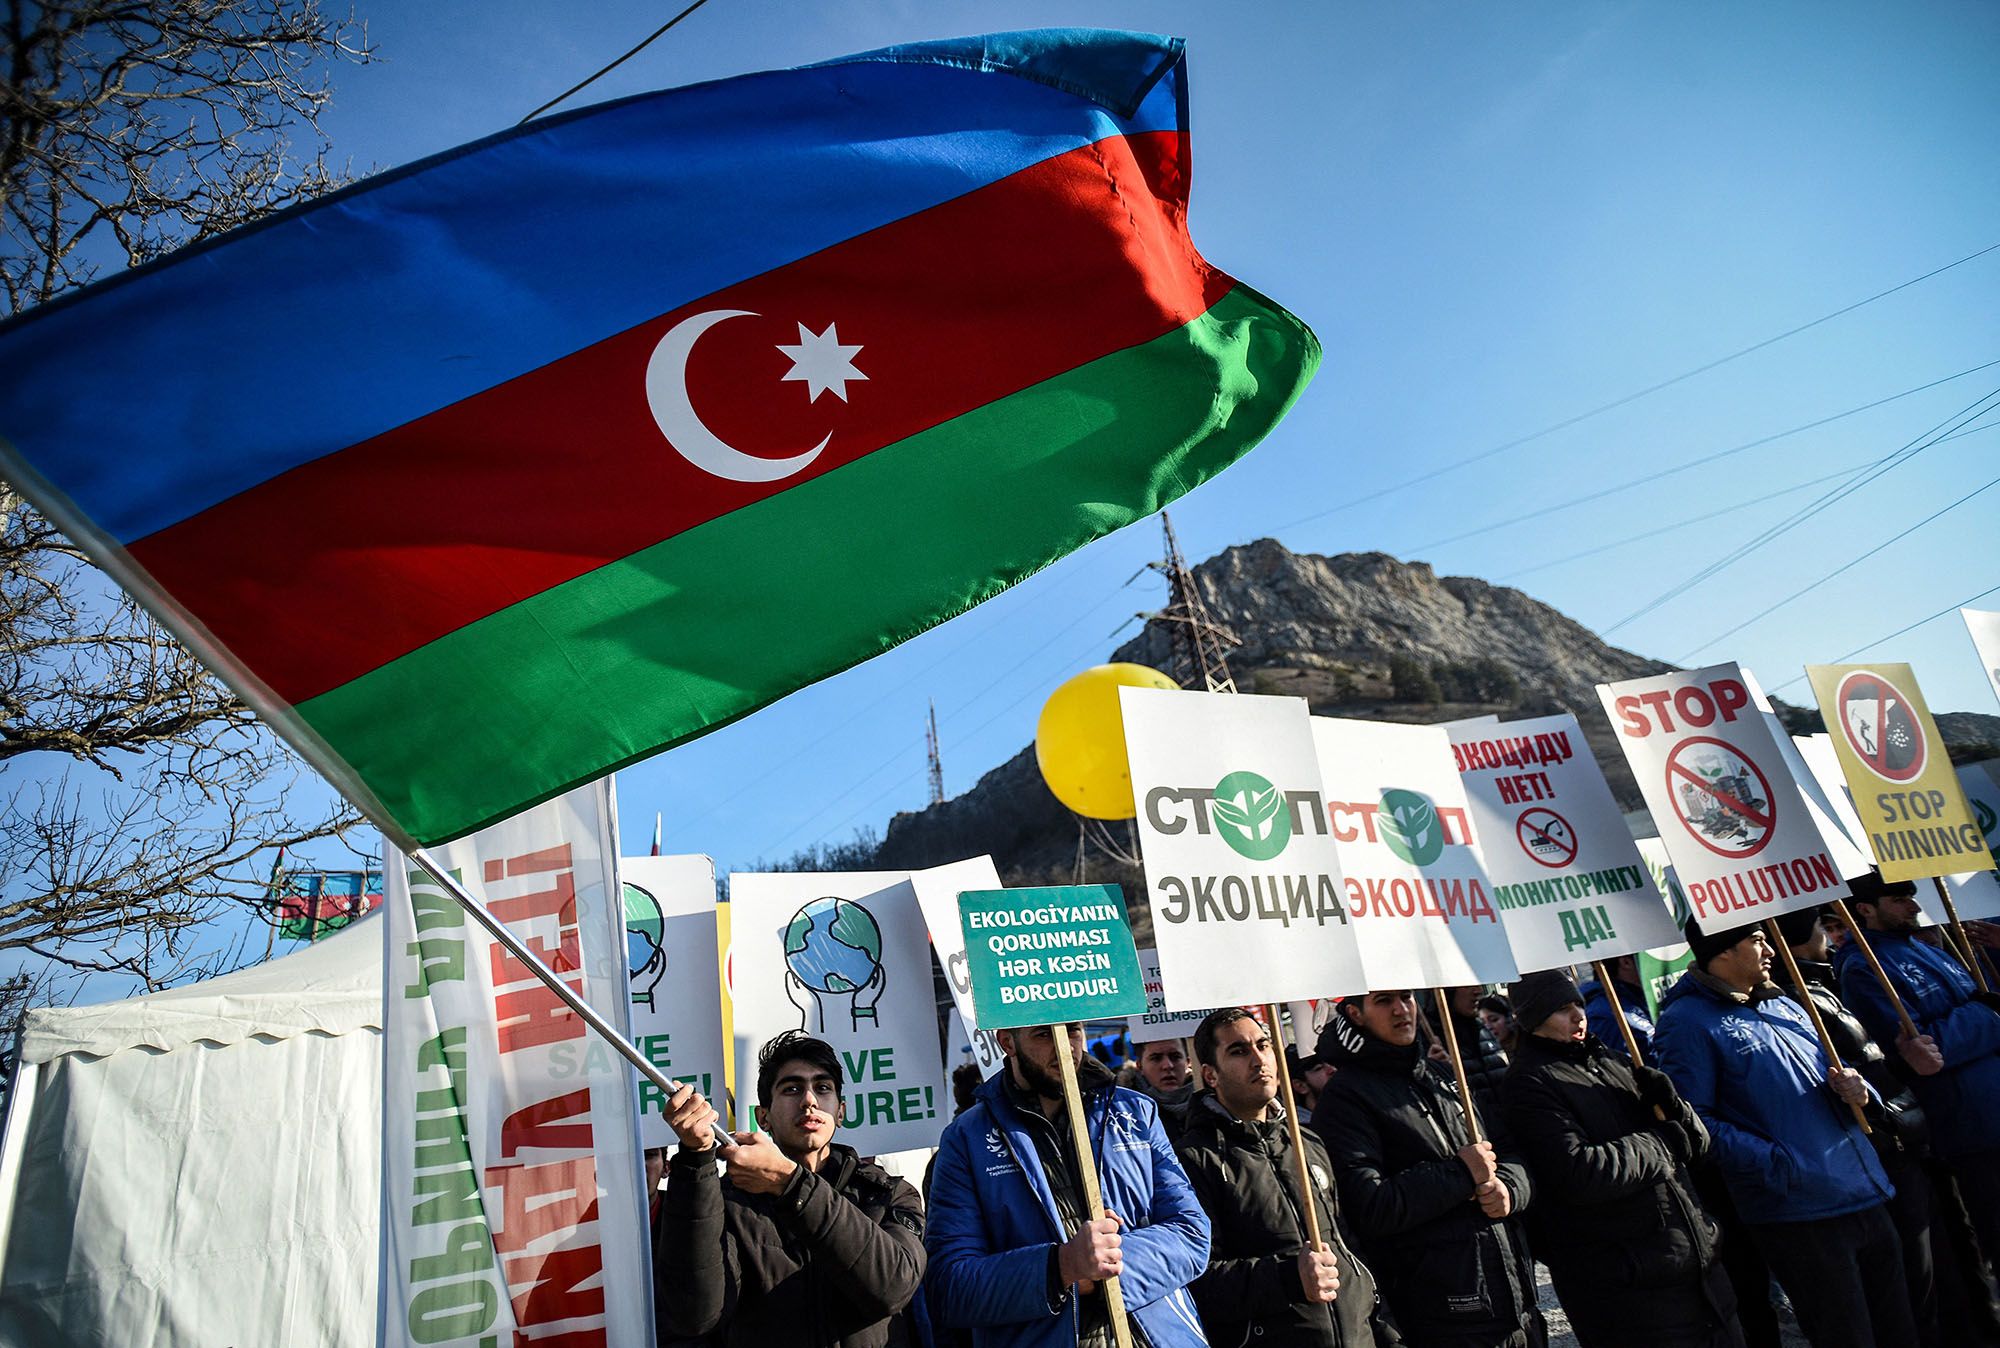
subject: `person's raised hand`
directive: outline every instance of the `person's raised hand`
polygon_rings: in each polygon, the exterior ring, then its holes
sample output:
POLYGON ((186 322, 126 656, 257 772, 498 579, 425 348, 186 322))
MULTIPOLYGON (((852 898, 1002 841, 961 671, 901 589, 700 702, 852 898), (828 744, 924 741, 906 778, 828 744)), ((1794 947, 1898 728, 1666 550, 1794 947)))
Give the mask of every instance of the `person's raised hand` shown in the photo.
POLYGON ((749 1193, 774 1194, 780 1191, 798 1167, 797 1163, 785 1155, 767 1134, 760 1132, 738 1132, 731 1134, 733 1141, 723 1146, 719 1153, 726 1166, 725 1173, 734 1187, 749 1193))
POLYGON ((714 1144, 714 1125, 718 1120, 717 1112, 707 1100, 688 1083, 682 1083, 667 1103, 665 1120, 675 1134, 680 1146, 693 1151, 705 1151, 714 1144))
POLYGON ((1319 1247, 1302 1249, 1297 1258, 1299 1275, 1306 1303, 1329 1304, 1336 1299, 1339 1287, 1339 1278, 1336 1258, 1331 1248, 1322 1243, 1319 1247))
POLYGON ((1483 1140, 1458 1149, 1457 1155, 1468 1170, 1476 1189, 1495 1179, 1497 1172, 1496 1159, 1490 1142, 1483 1140))
POLYGON ((1899 1054, 1912 1071, 1921 1076, 1935 1075, 1944 1068, 1943 1054, 1929 1035, 1900 1035, 1895 1046, 1899 1054))
POLYGON ((1122 1265, 1120 1222, 1116 1215, 1108 1212, 1105 1216, 1084 1223, 1060 1248, 1058 1270, 1063 1282, 1076 1284, 1080 1292, 1087 1293, 1093 1290, 1099 1280, 1119 1275, 1122 1265))

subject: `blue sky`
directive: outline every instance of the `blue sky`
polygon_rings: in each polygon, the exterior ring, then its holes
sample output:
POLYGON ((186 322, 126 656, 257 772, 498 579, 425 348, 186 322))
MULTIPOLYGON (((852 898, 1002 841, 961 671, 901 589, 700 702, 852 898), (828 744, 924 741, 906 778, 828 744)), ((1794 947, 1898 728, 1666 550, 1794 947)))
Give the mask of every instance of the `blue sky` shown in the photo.
MULTIPOLYGON (((1193 235, 1210 260, 1300 313, 1326 344, 1324 368, 1287 422, 1257 451, 1171 512, 1190 559, 1267 535, 1300 552, 1378 551, 1517 586, 1600 632, 1829 489, 2000 387, 2000 359, 2000 252, 1993 252, 1707 372, 1545 435, 1540 432, 1999 243, 2000 9, 1988 4, 1563 4, 795 3, 713 0, 672 32, 565 106, 934 36, 1061 24, 1151 29, 1188 38, 1194 138, 1193 235), (1942 380, 1942 384, 1582 506, 1549 507, 1942 380), (1782 491, 1784 495, 1637 541, 1648 532, 1782 491)), ((936 700, 948 792, 956 794, 1029 741, 1040 702, 1062 679, 1102 659, 1164 595, 1152 574, 1127 583, 1160 549, 1151 522, 1098 543, 969 615, 715 735, 619 775, 626 850, 641 850, 660 810, 670 851, 708 851, 726 871, 848 836, 925 801, 924 709, 936 700)), ((1739 659, 1793 700, 1810 700, 1799 673, 2000 582, 1994 488, 1724 641, 1712 639, 2000 474, 2000 430, 1975 431, 1935 446, 1715 578, 1611 631, 1616 645, 1691 664, 1739 659)), ((502 128, 639 40, 679 5, 496 3, 363 6, 379 60, 340 72, 327 128, 357 168, 389 167, 502 128)), ((1867 653, 1914 663, 1935 708, 1996 711, 1955 615, 1867 653)))

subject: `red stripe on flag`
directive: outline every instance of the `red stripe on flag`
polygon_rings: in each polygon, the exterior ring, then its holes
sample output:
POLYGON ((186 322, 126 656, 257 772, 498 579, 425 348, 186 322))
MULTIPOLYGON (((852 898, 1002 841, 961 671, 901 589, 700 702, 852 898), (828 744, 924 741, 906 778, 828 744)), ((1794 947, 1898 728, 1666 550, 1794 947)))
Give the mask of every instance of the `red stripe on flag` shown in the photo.
MULTIPOLYGON (((280 697, 299 703, 518 601, 1101 356, 1157 338, 1201 314, 1234 285, 1197 256, 1185 232, 1186 137, 1166 132, 1108 140, 1043 162, 999 182, 712 295, 463 402, 292 471, 133 545, 134 556, 280 697), (664 336, 685 319, 721 309, 751 312, 707 327, 686 363, 689 403, 717 438, 754 457, 790 457, 832 437, 807 469, 771 484, 728 481, 691 466, 662 435, 646 393, 648 364, 664 336), (814 397, 779 348, 831 326, 866 379, 814 397)), ((827 528, 894 529, 894 520, 828 520, 827 528)))

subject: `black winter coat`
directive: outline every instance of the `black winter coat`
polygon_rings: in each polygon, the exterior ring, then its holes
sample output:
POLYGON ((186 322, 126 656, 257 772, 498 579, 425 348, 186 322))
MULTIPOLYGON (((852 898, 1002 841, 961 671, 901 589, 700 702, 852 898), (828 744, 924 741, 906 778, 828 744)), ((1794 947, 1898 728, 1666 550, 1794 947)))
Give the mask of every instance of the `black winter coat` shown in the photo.
POLYGON ((1191 1287, 1211 1348, 1392 1348, 1402 1341, 1383 1317, 1373 1275, 1350 1250, 1341 1228, 1330 1158, 1315 1131, 1302 1130, 1321 1235, 1334 1249, 1341 1284, 1332 1306, 1304 1302, 1296 1260, 1305 1243, 1298 1171, 1290 1145, 1290 1130, 1282 1117, 1251 1124, 1228 1114, 1207 1090, 1193 1097, 1176 1152, 1211 1222, 1211 1263, 1191 1287))
POLYGON ((1663 1077, 1651 1077, 1667 1095, 1665 1125, 1642 1098, 1629 1063, 1592 1036, 1576 1044, 1523 1035, 1502 1092, 1512 1140, 1526 1162, 1536 1187, 1536 1207, 1530 1219, 1538 1253, 1550 1269, 1559 1297, 1587 1342, 1620 1342, 1618 1327, 1647 1326, 1664 1339, 1727 1322, 1735 1305, 1725 1291, 1717 1307, 1708 1285, 1718 1254, 1719 1230, 1697 1199, 1686 1164, 1707 1154, 1709 1136, 1694 1110, 1676 1097, 1663 1077))
POLYGON ((817 1175, 801 1168, 785 1190, 775 1195, 752 1195, 726 1185, 716 1173, 714 1152, 677 1151, 671 1160, 654 1247, 654 1278, 660 1340, 664 1344, 690 1340, 754 1348, 777 1344, 836 1348, 883 1348, 922 1281, 925 1264, 922 1204, 913 1187, 836 1143, 817 1175))
MULTIPOLYGON (((1366 1258, 1403 1334, 1413 1342, 1495 1333, 1498 1338, 1527 1327, 1541 1332, 1532 1262, 1523 1228, 1517 1218, 1489 1219, 1478 1206, 1470 1173, 1456 1152, 1469 1143, 1465 1120, 1455 1094, 1429 1069, 1419 1045, 1395 1046, 1366 1035, 1340 1019, 1321 1035, 1320 1052, 1336 1069, 1311 1119, 1334 1165, 1341 1206, 1352 1239, 1366 1258)), ((1531 1200, 1528 1172, 1502 1149, 1498 1171, 1518 1215, 1531 1200)))

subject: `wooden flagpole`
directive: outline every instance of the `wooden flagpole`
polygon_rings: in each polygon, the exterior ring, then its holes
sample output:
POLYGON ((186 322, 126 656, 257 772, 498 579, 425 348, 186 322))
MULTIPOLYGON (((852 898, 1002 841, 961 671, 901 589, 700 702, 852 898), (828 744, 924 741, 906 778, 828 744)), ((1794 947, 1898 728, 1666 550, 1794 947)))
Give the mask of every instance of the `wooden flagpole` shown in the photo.
POLYGON ((1454 1072, 1457 1089, 1466 1118, 1469 1141, 1475 1145, 1483 1139, 1473 1102, 1460 1048, 1451 1019, 1451 1011, 1444 988, 1433 988, 1433 994, 1440 1014, 1441 1032, 1454 1072))
MULTIPOLYGON (((1804 981, 1790 948, 1773 918, 1764 921, 1768 941, 1776 947, 1788 970, 1794 986, 1798 991, 1798 1000, 1805 1010, 1819 1037, 1823 1051, 1833 1069, 1838 1070, 1843 1067, 1831 1038, 1816 1006, 1807 992, 1804 981)), ((1849 1107, 1864 1134, 1873 1135, 1861 1104, 1850 1103, 1849 1107)))
POLYGON ((1310 1249, 1317 1251, 1324 1249, 1312 1178, 1303 1143, 1302 1128, 1292 1083, 1284 1052, 1285 1042, 1279 1004, 1269 1003, 1265 1007, 1275 1054, 1282 1098, 1302 1197, 1310 1249))
MULTIPOLYGON (((1093 1219, 1106 1215, 1087 1123, 1084 1114, 1075 1062, 1069 1050, 1069 1023, 1051 1025, 1084 1199, 1084 1210, 1093 1219)), ((1105 1296, 1116 1348, 1134 1348, 1118 1278, 1114 1276, 1099 1281, 1105 1296)))
POLYGON ((1948 888, 1942 877, 1933 877, 1935 887, 1947 916, 1951 929, 1955 933, 1963 958, 1980 991, 1987 992, 1992 991, 1983 968, 1983 961, 1970 940, 1956 909, 1948 888))
POLYGON ((1835 898, 1834 902, 1843 921, 1847 924, 1852 938, 1863 952, 1876 978, 1887 994, 1897 1015, 1902 1033, 1906 1037, 1915 1038, 1918 1032, 1896 988, 1878 958, 1862 927, 1844 899, 1835 898))
MULTIPOLYGON (((1636 1068, 1646 1065, 1630 1025, 1627 1021, 1608 966, 1601 960, 1593 960, 1593 967, 1617 1023, 1632 1065, 1636 1068)), ((1652 1107, 1657 1120, 1665 1121, 1665 1114, 1662 1107, 1656 1104, 1652 1107)))

